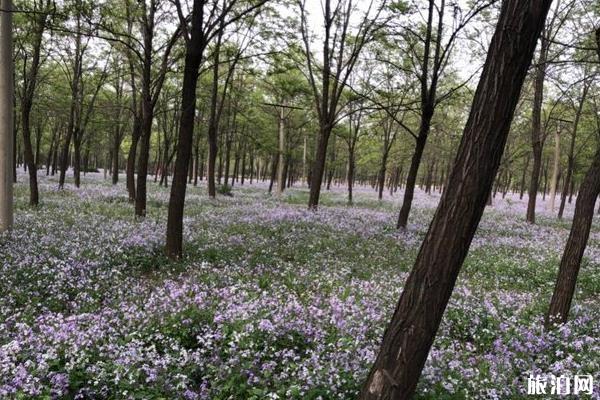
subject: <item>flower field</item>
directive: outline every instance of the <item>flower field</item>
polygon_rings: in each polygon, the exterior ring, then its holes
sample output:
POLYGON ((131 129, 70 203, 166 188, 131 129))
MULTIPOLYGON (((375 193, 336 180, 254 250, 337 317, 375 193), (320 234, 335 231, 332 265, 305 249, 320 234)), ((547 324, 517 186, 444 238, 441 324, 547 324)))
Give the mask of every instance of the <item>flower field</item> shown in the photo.
MULTIPOLYGON (((325 193, 319 212, 306 211, 307 189, 290 189, 281 199, 267 194, 265 183, 233 187, 234 196, 208 200, 204 186, 189 187, 186 205, 184 259, 172 263, 162 254, 169 189, 150 185, 148 218, 135 222, 123 183, 113 187, 98 174, 87 174, 80 190, 70 186, 59 192, 54 178, 41 177, 41 208, 29 209, 24 174, 16 188, 17 202, 15 231, 0 238, 0 399, 354 399, 377 353, 377 348, 440 196, 418 192, 409 230, 400 233, 394 228, 401 194, 388 195, 379 203, 371 188, 358 188, 354 207, 347 206, 343 187, 325 193)), ((539 201, 539 225, 525 224, 525 202, 516 195, 496 199, 486 212, 465 263, 419 385, 417 399, 526 399, 528 374, 596 374, 594 398, 600 399, 600 229, 594 225, 582 268, 569 324, 545 333, 541 324, 552 292, 558 264, 569 230, 573 204, 569 204, 564 222, 556 220, 539 201)))

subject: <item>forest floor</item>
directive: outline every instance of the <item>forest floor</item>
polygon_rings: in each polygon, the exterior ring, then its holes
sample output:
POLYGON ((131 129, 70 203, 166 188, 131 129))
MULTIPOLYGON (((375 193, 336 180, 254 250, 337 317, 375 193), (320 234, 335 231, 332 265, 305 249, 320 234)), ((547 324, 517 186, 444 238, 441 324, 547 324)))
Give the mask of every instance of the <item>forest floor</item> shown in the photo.
MULTIPOLYGON (((204 186, 188 189, 185 225, 185 259, 170 263, 162 254, 169 189, 150 184, 148 218, 135 223, 122 179, 115 188, 99 174, 87 174, 80 190, 70 185, 60 192, 55 178, 41 177, 41 207, 36 211, 27 205, 28 192, 25 175, 20 174, 16 191, 16 225, 12 234, 0 237, 0 398, 271 399, 354 399, 369 368, 440 195, 417 194, 408 231, 395 231, 400 192, 379 202, 370 187, 357 190, 355 206, 347 207, 344 187, 324 192, 319 212, 306 211, 307 189, 290 189, 280 199, 267 194, 264 183, 233 188, 233 196, 208 200, 204 186)), ((537 226, 526 225, 524 204, 515 194, 488 207, 461 273, 419 385, 418 399, 525 399, 529 374, 550 373, 557 375, 596 374, 600 366, 600 225, 595 223, 581 271, 570 322, 549 333, 542 330, 542 319, 551 295, 560 256, 569 231, 572 203, 563 222, 544 211, 544 203, 540 201, 537 226)), ((597 378, 594 397, 600 396, 597 378)))

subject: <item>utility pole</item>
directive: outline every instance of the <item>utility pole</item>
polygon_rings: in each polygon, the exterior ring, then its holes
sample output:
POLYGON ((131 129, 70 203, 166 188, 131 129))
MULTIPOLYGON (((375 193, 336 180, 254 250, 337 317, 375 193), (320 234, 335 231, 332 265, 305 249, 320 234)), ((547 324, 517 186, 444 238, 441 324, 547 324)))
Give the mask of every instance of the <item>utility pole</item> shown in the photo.
POLYGON ((13 136, 13 93, 14 91, 12 53, 12 0, 0 0, 0 61, 0 96, 0 233, 9 230, 13 224, 13 153, 14 149, 13 136))

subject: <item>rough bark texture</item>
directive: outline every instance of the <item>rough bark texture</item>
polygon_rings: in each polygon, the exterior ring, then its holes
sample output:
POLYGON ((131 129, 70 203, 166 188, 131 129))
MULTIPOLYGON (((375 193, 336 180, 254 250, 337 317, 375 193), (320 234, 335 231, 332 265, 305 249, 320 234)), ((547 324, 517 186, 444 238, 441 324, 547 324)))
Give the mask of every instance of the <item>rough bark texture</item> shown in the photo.
POLYGON ((186 182, 193 144, 195 111, 196 107, 196 91, 198 79, 198 71, 202 58, 205 45, 202 33, 202 23, 201 2, 196 0, 193 7, 191 36, 186 45, 186 53, 184 69, 184 77, 182 95, 182 108, 179 129, 179 137, 177 147, 177 153, 169 203, 166 239, 166 251, 168 256, 172 258, 179 258, 182 254, 183 230, 183 216, 186 190, 187 186, 186 182))
POLYGON ((533 52, 552 0, 505 0, 502 4, 499 20, 494 34, 453 168, 448 179, 448 189, 444 192, 391 321, 385 333, 379 353, 360 394, 360 400, 384 399, 409 399, 413 394, 457 277, 478 225, 498 169, 514 112, 533 52))

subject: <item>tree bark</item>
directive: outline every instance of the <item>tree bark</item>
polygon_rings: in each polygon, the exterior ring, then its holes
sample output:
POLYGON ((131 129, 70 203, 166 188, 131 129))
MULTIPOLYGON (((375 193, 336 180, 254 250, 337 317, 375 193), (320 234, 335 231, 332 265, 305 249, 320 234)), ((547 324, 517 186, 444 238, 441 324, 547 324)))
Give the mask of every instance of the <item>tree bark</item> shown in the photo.
POLYGON ((456 280, 478 225, 498 169, 516 106, 551 0, 505 0, 502 4, 499 18, 468 118, 448 184, 419 252, 412 271, 407 281, 391 321, 385 333, 379 353, 359 396, 363 400, 409 399, 413 394, 456 280))
MULTIPOLYGON (((425 146, 427 138, 427 136, 419 135, 416 140, 415 150, 412 157, 411 162, 406 181, 403 202, 399 215, 397 225, 397 229, 405 229, 407 226, 409 216, 414 196, 414 192, 418 171, 425 146)), ((425 127, 421 128, 425 130, 425 127)))
POLYGON ((178 258, 182 256, 183 230, 183 217, 187 184, 186 181, 193 142, 194 132, 194 121, 196 105, 196 92, 199 66, 202 60, 205 45, 202 29, 202 1, 195 0, 193 5, 191 37, 186 44, 186 52, 184 68, 184 79, 182 93, 181 111, 175 168, 171 190, 169 204, 166 238, 166 253, 171 258, 178 258))
POLYGON ((533 225, 535 222, 535 210, 541 170, 542 164, 542 152, 544 141, 544 132, 542 132, 541 114, 542 110, 543 100, 544 83, 546 74, 546 63, 549 47, 549 42, 545 39, 545 35, 542 35, 539 58, 535 67, 534 90, 534 98, 532 112, 532 131, 533 165, 530 182, 528 201, 528 206, 526 214, 526 220, 533 225))

